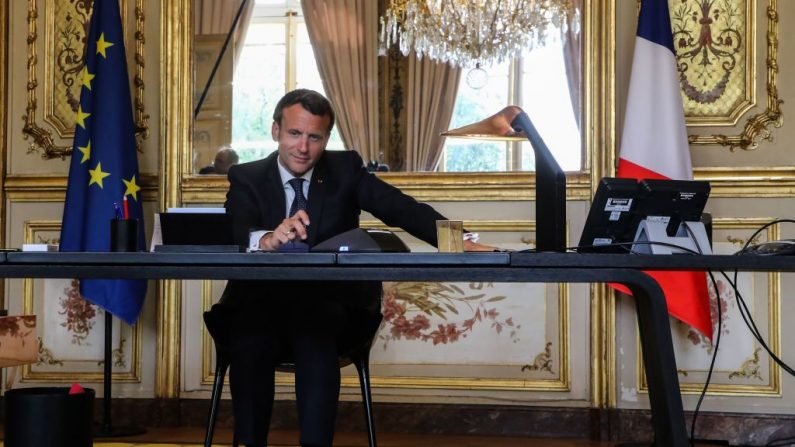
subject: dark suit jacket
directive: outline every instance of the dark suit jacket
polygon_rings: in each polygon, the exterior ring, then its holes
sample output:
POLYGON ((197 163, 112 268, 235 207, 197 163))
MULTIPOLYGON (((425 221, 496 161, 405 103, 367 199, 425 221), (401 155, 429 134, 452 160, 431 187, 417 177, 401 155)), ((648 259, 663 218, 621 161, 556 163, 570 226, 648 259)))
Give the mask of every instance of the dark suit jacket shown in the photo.
MULTIPOLYGON (((354 151, 325 151, 313 170, 308 197, 308 212, 310 220, 307 243, 312 246, 329 238, 359 226, 360 213, 363 209, 390 226, 399 227, 429 244, 436 245, 436 220, 445 218, 428 205, 417 201, 367 171, 360 156, 354 151)), ((278 153, 274 153, 265 159, 233 166, 228 173, 230 184, 225 207, 233 217, 235 242, 248 246, 249 231, 253 229, 271 230, 278 226, 286 216, 284 188, 280 177, 277 162, 278 153)), ((270 281, 266 284, 256 281, 230 281, 221 300, 221 306, 231 310, 259 308, 271 302, 298 296, 305 297, 323 295, 320 299, 338 300, 344 307, 354 312, 365 310, 377 313, 380 309, 380 282, 308 282, 302 285, 289 282, 270 281), (261 296, 267 291, 270 296, 261 296)))
MULTIPOLYGON (((326 151, 315 166, 309 188, 308 207, 310 222, 307 243, 311 246, 343 232, 358 227, 361 210, 368 211, 388 225, 402 228, 418 238, 436 246, 436 233, 435 220, 445 218, 427 204, 420 203, 366 170, 359 155, 352 151, 326 151)), ((247 246, 249 229, 274 229, 286 216, 284 192, 277 164, 278 153, 274 152, 266 159, 234 166, 229 171, 230 186, 225 206, 235 219, 235 240, 247 246)))

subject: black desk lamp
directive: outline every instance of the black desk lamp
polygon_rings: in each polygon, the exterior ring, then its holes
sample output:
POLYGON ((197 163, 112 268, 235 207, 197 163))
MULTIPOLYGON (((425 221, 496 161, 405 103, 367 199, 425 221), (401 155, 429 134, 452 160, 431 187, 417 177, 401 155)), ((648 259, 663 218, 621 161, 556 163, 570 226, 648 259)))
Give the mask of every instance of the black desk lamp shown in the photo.
POLYGON ((452 137, 482 139, 519 140, 528 139, 534 151, 536 170, 536 250, 564 252, 566 248, 566 176, 525 112, 517 106, 509 106, 482 121, 441 133, 445 136, 452 137))

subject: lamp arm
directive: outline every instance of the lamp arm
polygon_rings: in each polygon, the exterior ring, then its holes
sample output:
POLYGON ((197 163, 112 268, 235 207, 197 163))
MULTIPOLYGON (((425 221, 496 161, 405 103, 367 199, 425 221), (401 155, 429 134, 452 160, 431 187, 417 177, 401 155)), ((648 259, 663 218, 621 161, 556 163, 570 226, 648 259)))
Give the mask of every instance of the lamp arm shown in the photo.
POLYGON ((524 132, 533 148, 536 164, 536 251, 552 251, 563 252, 566 248, 566 178, 564 173, 526 113, 522 111, 511 121, 511 127, 515 130, 524 132))

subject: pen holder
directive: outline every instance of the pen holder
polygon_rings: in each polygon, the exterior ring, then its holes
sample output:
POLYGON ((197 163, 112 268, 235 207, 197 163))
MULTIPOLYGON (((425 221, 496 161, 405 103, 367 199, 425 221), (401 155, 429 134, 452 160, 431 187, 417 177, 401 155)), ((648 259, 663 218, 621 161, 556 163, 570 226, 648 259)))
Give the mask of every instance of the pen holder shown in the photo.
POLYGON ((138 251, 138 219, 114 219, 110 221, 110 250, 113 252, 133 252, 138 251))
POLYGON ((439 253, 458 253, 463 252, 463 222, 454 220, 436 220, 437 236, 437 245, 439 253))

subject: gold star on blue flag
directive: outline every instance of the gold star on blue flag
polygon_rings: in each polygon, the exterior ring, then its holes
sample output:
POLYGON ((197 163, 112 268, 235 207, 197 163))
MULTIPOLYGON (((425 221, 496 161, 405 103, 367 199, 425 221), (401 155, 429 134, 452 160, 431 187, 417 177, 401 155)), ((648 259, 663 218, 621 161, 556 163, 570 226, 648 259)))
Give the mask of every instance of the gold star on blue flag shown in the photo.
MULTIPOLYGON (((81 73, 80 101, 76 115, 75 133, 61 233, 60 250, 72 252, 110 252, 110 222, 116 218, 114 203, 121 204, 125 195, 131 195, 136 200, 129 200, 129 218, 138 220, 138 249, 143 250, 144 238, 141 201, 137 199, 139 186, 134 182, 139 176, 132 107, 118 0, 95 0, 86 43, 86 64, 81 73)), ((146 291, 146 280, 107 280, 87 279, 80 281, 81 295, 129 324, 134 323, 140 312, 146 291)))

